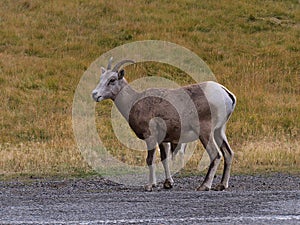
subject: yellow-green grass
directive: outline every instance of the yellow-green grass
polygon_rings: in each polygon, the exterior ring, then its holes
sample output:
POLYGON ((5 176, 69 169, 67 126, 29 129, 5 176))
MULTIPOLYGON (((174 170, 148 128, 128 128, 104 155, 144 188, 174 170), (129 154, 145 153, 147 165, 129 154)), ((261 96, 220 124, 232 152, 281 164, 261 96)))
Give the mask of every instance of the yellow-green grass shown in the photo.
MULTIPOLYGON (((82 158, 77 148, 72 131, 72 104, 74 92, 83 73, 97 57, 116 46, 134 41, 152 39, 170 41, 188 48, 197 54, 208 64, 218 80, 236 94, 238 101, 236 109, 228 125, 228 137, 236 154, 233 171, 237 173, 244 173, 271 171, 296 172, 300 171, 300 50, 300 5, 297 0, 275 1, 197 1, 193 0, 173 1, 102 1, 66 0, 60 1, 18 0, 1 0, 0 5, 0 95, 2 100, 0 110, 0 174, 5 176, 15 174, 38 174, 43 175, 89 173, 90 169, 82 158)), ((128 150, 117 141, 111 129, 110 118, 111 103, 104 102, 97 105, 97 128, 101 130, 101 139, 116 157, 130 163, 144 164, 145 152, 138 153, 128 150)), ((174 68, 154 63, 144 63, 134 67, 128 67, 127 73, 129 82, 144 76, 162 76, 182 84, 187 84, 192 82, 187 76, 174 68)), ((203 151, 199 144, 198 153, 188 165, 187 170, 197 170, 197 163, 203 151)))

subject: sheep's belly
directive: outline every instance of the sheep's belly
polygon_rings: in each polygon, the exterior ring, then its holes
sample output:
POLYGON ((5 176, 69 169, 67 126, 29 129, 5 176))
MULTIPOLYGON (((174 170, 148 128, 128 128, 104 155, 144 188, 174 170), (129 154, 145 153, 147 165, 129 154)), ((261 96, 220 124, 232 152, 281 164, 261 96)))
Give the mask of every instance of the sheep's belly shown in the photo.
POLYGON ((186 143, 194 141, 198 139, 199 139, 199 134, 195 133, 197 132, 191 131, 183 131, 180 136, 180 139, 177 141, 181 143, 186 143))

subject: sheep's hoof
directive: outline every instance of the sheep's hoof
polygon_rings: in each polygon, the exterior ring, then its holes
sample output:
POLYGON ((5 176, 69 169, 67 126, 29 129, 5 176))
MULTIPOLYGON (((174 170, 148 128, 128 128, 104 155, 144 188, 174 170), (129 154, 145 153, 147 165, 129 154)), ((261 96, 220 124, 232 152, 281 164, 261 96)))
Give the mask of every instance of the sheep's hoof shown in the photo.
POLYGON ((166 179, 163 185, 164 189, 171 189, 173 187, 173 183, 170 179, 166 179))
POLYGON ((226 187, 222 184, 221 183, 217 185, 212 189, 215 191, 222 191, 226 189, 226 187))
POLYGON ((196 190, 197 191, 208 191, 211 189, 209 188, 208 187, 204 185, 200 185, 196 190))
POLYGON ((148 192, 154 191, 153 190, 153 188, 157 186, 154 184, 147 184, 144 186, 144 190, 148 192))

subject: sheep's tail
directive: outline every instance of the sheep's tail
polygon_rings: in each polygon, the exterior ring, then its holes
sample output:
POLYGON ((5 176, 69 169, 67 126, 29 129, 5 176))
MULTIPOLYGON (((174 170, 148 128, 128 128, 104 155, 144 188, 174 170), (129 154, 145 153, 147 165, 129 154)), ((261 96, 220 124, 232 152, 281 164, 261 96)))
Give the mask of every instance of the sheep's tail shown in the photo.
POLYGON ((222 87, 226 92, 230 98, 232 102, 232 110, 235 108, 236 104, 236 98, 234 94, 224 87, 222 87))
POLYGON ((229 109, 227 117, 227 122, 231 116, 231 114, 232 114, 234 110, 236 105, 236 100, 237 102, 235 95, 226 88, 223 86, 222 87, 225 91, 229 97, 232 103, 231 108, 232 109, 229 109))

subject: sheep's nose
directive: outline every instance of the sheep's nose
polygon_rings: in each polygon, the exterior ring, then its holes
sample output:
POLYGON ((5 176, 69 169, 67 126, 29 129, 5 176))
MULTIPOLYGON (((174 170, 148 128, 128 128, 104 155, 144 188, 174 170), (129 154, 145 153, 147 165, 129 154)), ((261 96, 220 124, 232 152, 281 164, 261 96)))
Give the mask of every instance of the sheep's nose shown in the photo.
POLYGON ((96 97, 98 93, 95 89, 92 93, 92 97, 95 98, 96 98, 96 97))

